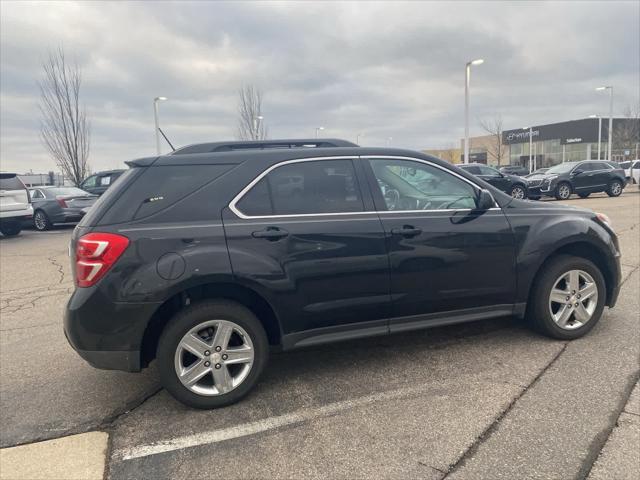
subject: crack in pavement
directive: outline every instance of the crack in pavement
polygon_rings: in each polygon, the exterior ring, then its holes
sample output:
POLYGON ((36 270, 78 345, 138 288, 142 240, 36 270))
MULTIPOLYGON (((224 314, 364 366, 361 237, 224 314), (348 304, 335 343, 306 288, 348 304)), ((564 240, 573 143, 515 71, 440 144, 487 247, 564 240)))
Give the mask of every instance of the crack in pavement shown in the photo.
POLYGON ((64 267, 55 260, 55 256, 52 256, 47 258, 52 265, 58 269, 58 272, 60 276, 59 282, 57 283, 62 284, 65 278, 65 274, 63 269, 64 267))
POLYGON ((505 409, 504 408, 494 420, 458 458, 454 463, 450 465, 448 470, 444 476, 443 480, 458 469, 465 463, 467 459, 475 454, 483 442, 489 438, 499 426, 504 417, 512 410, 520 398, 536 384, 541 378, 556 362, 566 350, 568 342, 564 342, 561 348, 551 360, 543 368, 536 376, 529 385, 524 388, 519 394, 515 396, 505 409))

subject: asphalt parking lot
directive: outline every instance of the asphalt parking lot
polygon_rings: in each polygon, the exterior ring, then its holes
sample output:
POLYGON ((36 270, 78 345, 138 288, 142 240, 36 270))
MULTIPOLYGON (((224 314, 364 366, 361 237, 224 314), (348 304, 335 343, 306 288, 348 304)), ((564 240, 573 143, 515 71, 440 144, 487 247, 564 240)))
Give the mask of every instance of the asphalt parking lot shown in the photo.
POLYGON ((62 309, 72 289, 67 248, 71 227, 41 233, 27 230, 20 237, 0 239, 0 407, 1 415, 0 448, 99 429, 110 434, 105 474, 109 478, 195 478, 214 475, 219 478, 466 478, 636 478, 640 463, 640 415, 637 390, 630 396, 640 374, 640 190, 630 186, 619 199, 600 194, 564 202, 610 215, 621 240, 624 285, 616 309, 606 310, 601 321, 591 333, 578 341, 564 342, 542 338, 510 318, 345 343, 274 355, 261 382, 249 397, 239 404, 213 411, 194 411, 176 402, 159 387, 153 367, 140 374, 100 371, 87 366, 69 347, 62 331, 62 309))

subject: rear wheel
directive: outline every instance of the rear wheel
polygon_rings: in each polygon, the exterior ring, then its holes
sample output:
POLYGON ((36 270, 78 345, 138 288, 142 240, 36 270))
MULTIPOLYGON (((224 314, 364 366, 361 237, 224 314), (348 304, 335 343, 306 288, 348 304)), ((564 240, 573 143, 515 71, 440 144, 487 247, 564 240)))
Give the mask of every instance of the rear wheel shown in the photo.
POLYGON ((176 399, 189 406, 202 409, 216 408, 234 403, 247 394, 255 384, 268 359, 268 343, 265 331, 259 321, 252 312, 243 306, 234 302, 220 300, 202 302, 186 308, 173 317, 160 337, 157 356, 160 378, 163 385, 176 399))
POLYGON ((571 185, 565 182, 562 182, 557 186, 555 196, 558 200, 568 200, 571 195, 571 185))
POLYGON ((610 197, 615 197, 619 196, 622 192, 623 188, 621 182, 617 180, 615 180, 610 183, 606 192, 610 197))
POLYGON ((22 228, 19 222, 7 222, 0 225, 0 231, 3 235, 8 236, 16 236, 21 232, 22 228))
POLYGON ((526 189, 521 185, 516 185, 512 186, 511 191, 510 193, 513 198, 520 199, 525 199, 526 197, 526 189))
POLYGON ((39 231, 45 231, 51 229, 52 225, 48 217, 45 212, 41 210, 37 210, 34 214, 33 223, 34 221, 34 227, 39 231))
POLYGON ((606 294, 606 289, 603 276, 599 269, 590 261, 583 258, 565 255, 561 255, 554 258, 544 266, 544 270, 534 285, 527 309, 527 318, 534 328, 545 335, 559 339, 567 340, 581 337, 593 328, 602 315, 606 294))
POLYGON ((578 195, 579 197, 584 199, 585 198, 589 197, 590 193, 579 193, 578 195))

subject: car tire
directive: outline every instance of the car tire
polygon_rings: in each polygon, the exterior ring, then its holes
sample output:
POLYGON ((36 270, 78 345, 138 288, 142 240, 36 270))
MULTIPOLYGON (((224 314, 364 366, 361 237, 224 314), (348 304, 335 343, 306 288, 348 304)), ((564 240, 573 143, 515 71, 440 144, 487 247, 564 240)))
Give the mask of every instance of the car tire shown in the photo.
POLYGON ((579 193, 578 196, 583 199, 588 198, 590 195, 590 193, 579 193))
POLYGON ((572 190, 571 185, 567 182, 562 182, 557 185, 555 192, 555 198, 559 200, 566 200, 570 198, 572 190))
POLYGON ((19 222, 14 222, 12 223, 6 223, 0 226, 0 232, 4 235, 8 237, 15 236, 19 235, 22 229, 22 227, 19 222))
POLYGON ((257 381, 267 362, 269 345, 264 328, 256 316, 247 308, 235 302, 224 300, 213 300, 196 303, 178 312, 169 322, 160 337, 157 352, 157 357, 160 380, 165 389, 177 400, 191 407, 202 409, 211 409, 233 404, 249 393, 257 381), (233 359, 234 351, 237 359, 240 352, 252 352, 251 363, 236 363, 232 360, 227 359, 228 355, 233 359), (189 386, 185 385, 194 366, 199 369, 199 373, 206 372, 189 386), (221 341, 222 347, 213 344, 220 334, 224 336, 224 328, 233 330, 226 343, 221 341), (196 356, 192 353, 196 350, 184 346, 192 342, 195 335, 197 347, 208 348, 196 356), (238 380, 237 386, 232 384, 238 380), (221 383, 215 383, 222 378, 221 383))
POLYGON ((607 195, 611 197, 615 197, 619 196, 622 192, 623 188, 623 186, 621 182, 617 180, 613 180, 609 185, 606 191, 607 195))
POLYGON ((513 198, 520 199, 527 199, 527 194, 526 189, 523 185, 515 184, 517 185, 513 185, 511 189, 510 194, 513 198))
POLYGON ((527 307, 526 318, 530 325, 537 331, 552 338, 563 340, 569 340, 581 337, 590 331, 599 320, 603 312, 606 296, 606 286, 604 278, 599 269, 590 261, 584 258, 566 255, 557 255, 544 264, 542 271, 534 283, 527 307), (585 283, 579 283, 574 295, 568 281, 574 273, 585 283), (586 292, 590 284, 594 287, 597 295, 595 301, 592 295, 586 299, 577 297, 582 292, 586 292), (584 319, 589 312, 588 320, 582 322, 577 314, 579 310, 584 319), (554 302, 560 292, 564 292, 559 302, 554 302), (564 308, 568 316, 565 322, 563 318, 564 308), (577 309, 578 301, 581 306, 577 309))
POLYGON ((52 224, 49 218, 46 213, 42 210, 37 210, 34 212, 33 221, 34 228, 39 231, 44 231, 48 230, 52 228, 52 224))

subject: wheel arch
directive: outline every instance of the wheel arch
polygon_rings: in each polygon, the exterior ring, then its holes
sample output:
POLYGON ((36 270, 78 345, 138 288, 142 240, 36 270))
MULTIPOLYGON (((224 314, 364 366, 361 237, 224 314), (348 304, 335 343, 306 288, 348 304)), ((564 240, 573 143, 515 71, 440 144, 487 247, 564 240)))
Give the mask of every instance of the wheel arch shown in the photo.
POLYGON ((608 256, 605 250, 601 247, 592 242, 583 240, 571 241, 549 252, 538 266, 527 288, 528 293, 527 298, 528 303, 536 283, 547 265, 560 255, 569 255, 586 259, 594 263, 601 272, 605 280, 606 298, 605 306, 610 304, 616 280, 615 275, 615 271, 607 260, 608 256))
POLYGON ((157 308, 147 324, 141 341, 141 366, 146 366, 155 358, 159 338, 165 327, 176 313, 190 304, 207 299, 223 299, 235 301, 251 310, 256 316, 264 328, 270 345, 276 346, 281 344, 282 332, 279 320, 274 309, 266 299, 252 288, 231 282, 211 282, 188 287, 176 292, 157 308))

